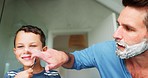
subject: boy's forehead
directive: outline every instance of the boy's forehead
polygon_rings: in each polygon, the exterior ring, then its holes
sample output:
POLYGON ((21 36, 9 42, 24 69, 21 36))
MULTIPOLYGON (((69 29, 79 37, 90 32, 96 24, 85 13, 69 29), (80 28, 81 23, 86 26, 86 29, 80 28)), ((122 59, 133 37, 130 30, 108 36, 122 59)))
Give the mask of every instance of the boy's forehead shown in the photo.
POLYGON ((18 35, 19 34, 23 35, 24 34, 29 34, 32 35, 30 34, 36 35, 40 35, 32 32, 30 32, 20 31, 16 34, 18 35))
POLYGON ((28 32, 20 31, 19 33, 18 31, 16 38, 31 39, 40 39, 40 35, 39 34, 31 33, 33 32, 28 32))

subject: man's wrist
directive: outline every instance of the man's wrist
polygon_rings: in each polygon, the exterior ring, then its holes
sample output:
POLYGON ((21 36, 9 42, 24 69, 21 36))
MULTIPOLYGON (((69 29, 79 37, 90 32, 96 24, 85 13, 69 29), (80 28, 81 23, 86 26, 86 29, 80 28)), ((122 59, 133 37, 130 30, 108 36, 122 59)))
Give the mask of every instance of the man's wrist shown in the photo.
POLYGON ((72 68, 74 61, 74 56, 72 54, 68 53, 65 52, 65 57, 66 55, 65 60, 66 58, 65 63, 64 62, 62 66, 65 68, 72 68))
POLYGON ((71 59, 70 54, 66 52, 65 53, 67 57, 67 61, 63 64, 67 64, 70 63, 71 59))

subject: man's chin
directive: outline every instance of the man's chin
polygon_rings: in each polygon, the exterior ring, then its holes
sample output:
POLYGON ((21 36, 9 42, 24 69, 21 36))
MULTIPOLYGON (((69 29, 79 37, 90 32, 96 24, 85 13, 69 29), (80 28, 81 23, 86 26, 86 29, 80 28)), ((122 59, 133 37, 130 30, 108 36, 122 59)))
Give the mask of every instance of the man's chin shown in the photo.
POLYGON ((131 45, 130 46, 128 45, 123 41, 120 41, 116 43, 118 44, 116 54, 122 59, 128 59, 128 58, 136 56, 146 51, 147 49, 148 51, 148 40, 147 39, 143 39, 143 41, 137 44, 131 45), (120 47, 120 44, 121 46, 124 45, 127 47, 123 48, 125 47, 120 47))

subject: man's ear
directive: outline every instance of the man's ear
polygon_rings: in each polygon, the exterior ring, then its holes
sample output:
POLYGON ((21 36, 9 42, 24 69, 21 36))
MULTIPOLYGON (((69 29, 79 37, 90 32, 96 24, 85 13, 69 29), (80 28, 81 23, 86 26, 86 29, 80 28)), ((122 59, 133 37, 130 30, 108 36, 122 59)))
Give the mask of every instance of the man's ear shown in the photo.
POLYGON ((43 49, 43 53, 45 50, 46 52, 48 48, 46 47, 48 46, 44 46, 43 49))

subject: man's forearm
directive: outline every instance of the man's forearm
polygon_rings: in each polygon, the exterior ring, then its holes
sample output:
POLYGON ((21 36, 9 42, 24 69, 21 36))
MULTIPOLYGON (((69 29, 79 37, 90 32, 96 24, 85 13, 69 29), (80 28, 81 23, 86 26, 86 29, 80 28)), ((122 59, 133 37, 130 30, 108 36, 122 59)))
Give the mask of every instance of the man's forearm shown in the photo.
POLYGON ((74 63, 74 55, 68 53, 64 53, 66 54, 68 58, 67 62, 62 65, 64 68, 72 68, 72 67, 74 63))

